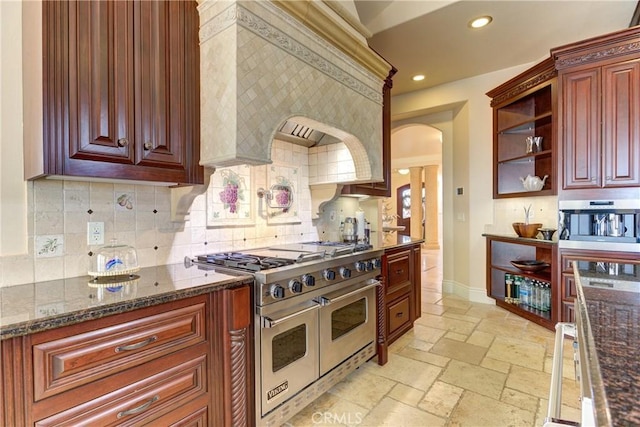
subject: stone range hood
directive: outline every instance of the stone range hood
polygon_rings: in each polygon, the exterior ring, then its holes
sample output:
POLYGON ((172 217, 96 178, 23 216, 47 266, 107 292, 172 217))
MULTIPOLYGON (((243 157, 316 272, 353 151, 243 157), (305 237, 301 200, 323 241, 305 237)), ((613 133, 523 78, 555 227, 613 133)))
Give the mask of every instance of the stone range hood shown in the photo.
POLYGON ((257 165, 271 163, 271 143, 288 120, 328 135, 334 142, 342 141, 351 152, 356 170, 356 182, 382 181, 382 88, 391 66, 366 46, 366 39, 355 36, 353 17, 349 26, 337 2, 301 1, 247 1, 201 0, 198 8, 200 13, 201 77, 201 165, 214 168, 243 164, 257 165))

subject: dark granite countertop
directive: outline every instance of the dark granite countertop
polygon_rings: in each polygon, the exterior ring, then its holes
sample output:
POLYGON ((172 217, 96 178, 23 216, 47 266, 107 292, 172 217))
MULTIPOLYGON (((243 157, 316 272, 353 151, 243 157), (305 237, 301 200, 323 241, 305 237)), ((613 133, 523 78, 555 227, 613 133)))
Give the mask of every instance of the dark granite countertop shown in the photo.
POLYGON ((373 241, 372 244, 374 250, 382 249, 383 250, 387 250, 401 247, 411 245, 423 243, 425 239, 418 239, 403 235, 400 235, 394 232, 395 233, 386 233, 380 237, 379 241, 373 241))
POLYGON ((576 308, 577 321, 581 322, 587 336, 581 338, 581 345, 585 345, 595 417, 597 425, 618 426, 636 426, 640 424, 640 264, 578 261, 574 263, 578 297, 576 308))
MULTIPOLYGON (((547 240, 539 238, 530 238, 520 237, 515 234, 507 234, 487 233, 483 233, 482 236, 485 237, 490 237, 499 238, 518 241, 541 242, 551 244, 557 244, 557 240, 547 240)), ((555 233, 553 237, 556 237, 555 233)))
POLYGON ((210 292, 214 290, 233 287, 245 283, 253 283, 253 276, 247 275, 233 276, 212 271, 199 270, 196 266, 188 268, 181 264, 142 268, 137 274, 138 278, 123 283, 106 286, 91 283, 91 278, 87 276, 0 288, 0 340, 38 332, 176 300, 210 292))

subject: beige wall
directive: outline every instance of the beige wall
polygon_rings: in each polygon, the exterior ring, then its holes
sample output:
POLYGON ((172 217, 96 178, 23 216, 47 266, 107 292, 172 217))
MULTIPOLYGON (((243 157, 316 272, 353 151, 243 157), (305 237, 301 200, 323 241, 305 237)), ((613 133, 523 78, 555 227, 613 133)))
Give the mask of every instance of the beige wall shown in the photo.
POLYGON ((0 255, 25 253, 27 249, 27 227, 26 223, 27 201, 26 184, 23 180, 22 121, 22 53, 21 49, 22 13, 22 3, 18 1, 0 1, 0 58, 2 66, 0 70, 0 91, 1 95, 0 115, 0 255))
POLYGON ((485 292, 485 239, 481 236, 487 227, 491 227, 494 221, 494 202, 492 195, 492 112, 486 92, 513 77, 532 64, 525 64, 520 66, 463 80, 421 91, 395 96, 391 99, 393 127, 415 123, 425 123, 443 131, 443 231, 444 281, 445 289, 475 301, 489 302, 485 292), (456 188, 463 188, 463 195, 456 195, 456 188))

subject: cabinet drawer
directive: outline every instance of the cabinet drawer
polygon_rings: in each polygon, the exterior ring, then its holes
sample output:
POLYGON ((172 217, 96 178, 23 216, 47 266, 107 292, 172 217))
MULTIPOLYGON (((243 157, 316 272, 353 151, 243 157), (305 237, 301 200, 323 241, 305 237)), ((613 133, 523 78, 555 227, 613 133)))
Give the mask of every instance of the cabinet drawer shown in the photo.
POLYGON ((209 409, 205 398, 203 403, 198 400, 187 405, 177 408, 161 418, 155 420, 151 423, 145 424, 151 427, 158 426, 183 427, 208 427, 213 424, 209 417, 209 409))
POLYGON ((388 309, 389 329, 389 334, 391 334, 411 320, 410 311, 410 302, 409 295, 399 301, 390 305, 388 309))
POLYGON ((411 283, 410 268, 410 252, 406 251, 392 257, 390 256, 387 261, 388 281, 388 293, 393 292, 394 288, 404 286, 411 283))
POLYGON ((205 302, 139 318, 122 323, 33 345, 34 401, 39 400, 158 358, 170 353, 206 340, 205 321, 205 302))
POLYGON ((573 274, 569 274, 563 273, 562 276, 563 290, 562 299, 573 298, 577 298, 577 293, 575 283, 575 278, 573 274))
POLYGON ((193 399, 203 396, 206 403, 207 389, 207 355, 202 355, 169 369, 155 374, 144 379, 90 401, 36 422, 35 426, 96 426, 137 425, 145 424, 164 416, 169 412, 188 404, 193 399))

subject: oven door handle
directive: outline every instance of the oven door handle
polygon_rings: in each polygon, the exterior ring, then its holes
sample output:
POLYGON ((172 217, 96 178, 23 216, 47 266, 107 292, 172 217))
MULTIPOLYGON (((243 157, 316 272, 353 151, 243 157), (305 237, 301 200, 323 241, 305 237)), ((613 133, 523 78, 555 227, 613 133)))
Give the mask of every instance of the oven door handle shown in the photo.
POLYGON ((322 306, 326 306, 339 301, 360 293, 374 287, 381 286, 382 284, 379 280, 371 279, 367 282, 367 286, 359 287, 351 291, 336 297, 321 296, 313 300, 322 306))
POLYGON ((573 323, 560 322, 555 325, 555 340, 552 367, 547 416, 544 421, 544 427, 556 426, 555 421, 560 419, 561 414, 563 370, 563 352, 564 336, 567 335, 576 338, 576 329, 573 323))
POLYGON ((276 319, 266 316, 262 316, 262 326, 265 328, 271 328, 276 326, 282 323, 292 319, 303 314, 316 310, 320 307, 316 301, 316 304, 305 308, 288 315, 276 319))

